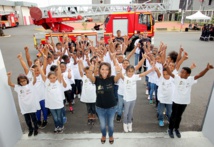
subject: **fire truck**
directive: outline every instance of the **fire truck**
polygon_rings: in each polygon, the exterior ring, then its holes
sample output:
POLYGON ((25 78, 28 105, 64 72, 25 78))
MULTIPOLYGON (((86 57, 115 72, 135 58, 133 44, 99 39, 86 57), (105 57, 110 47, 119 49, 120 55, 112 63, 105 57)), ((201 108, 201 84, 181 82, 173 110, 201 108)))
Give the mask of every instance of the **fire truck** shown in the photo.
MULTIPOLYGON (((110 37, 116 37, 116 30, 121 30, 123 36, 127 36, 130 38, 138 32, 147 32, 149 37, 153 40, 154 34, 154 26, 155 22, 151 12, 160 11, 166 11, 164 5, 160 3, 148 3, 144 4, 136 4, 114 5, 110 4, 100 5, 102 4, 94 5, 90 5, 56 6, 52 6, 41 8, 34 7, 30 9, 30 13, 35 25, 42 25, 45 29, 49 29, 53 31, 53 37, 62 37, 62 32, 66 32, 70 38, 74 40, 80 35, 85 33, 84 31, 77 31, 71 26, 69 26, 67 22, 72 21, 79 21, 83 20, 83 17, 92 16, 106 16, 104 23, 104 29, 101 31, 96 31, 90 30, 86 32, 86 34, 90 36, 90 34, 95 34, 95 40, 102 36, 105 40, 107 42, 110 37)), ((45 34, 43 40, 49 38, 49 34, 45 34)), ((40 38, 36 38, 37 42, 40 38)))
POLYGON ((0 27, 2 27, 2 29, 5 29, 9 27, 17 27, 19 25, 18 18, 16 14, 12 12, 0 12, 0 27))

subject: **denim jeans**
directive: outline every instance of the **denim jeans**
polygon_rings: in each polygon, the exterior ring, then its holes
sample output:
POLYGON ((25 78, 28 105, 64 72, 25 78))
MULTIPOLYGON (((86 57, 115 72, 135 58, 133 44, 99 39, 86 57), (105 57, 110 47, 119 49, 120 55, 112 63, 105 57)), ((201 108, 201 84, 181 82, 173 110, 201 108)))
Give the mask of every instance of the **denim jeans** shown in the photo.
POLYGON ((139 54, 136 54, 135 52, 135 65, 137 65, 139 61, 139 54))
POLYGON ((152 100, 153 96, 153 92, 155 92, 155 98, 157 98, 157 85, 154 83, 150 83, 149 86, 149 90, 150 100, 152 100))
POLYGON ((122 116, 123 109, 124 101, 123 99, 123 95, 119 95, 118 93, 118 97, 117 110, 117 115, 122 116))
POLYGON ((41 112, 42 110, 43 115, 43 119, 46 121, 47 121, 47 117, 48 111, 46 107, 45 106, 45 100, 42 100, 38 103, 40 103, 41 110, 38 110, 37 110, 36 114, 38 122, 39 121, 41 121, 41 112))
POLYGON ((158 108, 158 120, 162 120, 163 122, 164 119, 163 112, 166 107, 166 114, 168 118, 168 121, 170 121, 170 119, 172 111, 172 104, 168 104, 160 103, 159 101, 158 108))
POLYGON ((63 112, 64 106, 63 108, 57 109, 50 109, 54 122, 55 126, 55 128, 60 127, 60 128, 63 127, 63 112))
POLYGON ((37 121, 36 114, 34 113, 27 113, 25 114, 24 115, 25 121, 28 127, 29 131, 38 130, 37 121), (33 129, 32 123, 33 121, 34 127, 33 129))
POLYGON ((106 125, 108 128, 108 133, 109 137, 113 137, 114 127, 114 118, 116 111, 116 106, 110 108, 104 109, 106 108, 101 108, 96 106, 96 111, 98 115, 100 123, 100 128, 102 135, 102 136, 106 137, 106 125))
POLYGON ((114 85, 114 94, 117 101, 118 103, 118 85, 114 85))

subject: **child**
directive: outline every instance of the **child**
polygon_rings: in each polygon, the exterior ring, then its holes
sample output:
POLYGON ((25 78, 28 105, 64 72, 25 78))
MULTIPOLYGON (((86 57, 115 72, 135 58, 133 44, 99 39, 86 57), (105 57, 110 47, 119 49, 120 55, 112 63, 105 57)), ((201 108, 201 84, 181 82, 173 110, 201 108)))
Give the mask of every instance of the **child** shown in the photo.
MULTIPOLYGON (((37 92, 37 97, 35 98, 37 98, 40 105, 41 109, 40 109, 36 112, 37 120, 38 127, 42 129, 46 127, 47 123, 47 109, 45 107, 45 98, 44 83, 41 76, 37 65, 32 65, 33 70, 34 68, 34 73, 36 77, 36 82, 34 86, 35 90, 36 94, 37 92), (43 123, 41 120, 41 110, 43 114, 43 123)), ((22 66, 25 72, 25 73, 30 81, 31 81, 32 78, 33 80, 33 74, 27 67, 27 66, 22 57, 22 54, 20 54, 16 57, 19 59, 22 66)), ((40 63, 38 59, 36 62, 38 62, 40 63)))
POLYGON ((123 127, 125 132, 132 131, 132 124, 133 112, 135 104, 136 98, 137 98, 136 81, 141 80, 141 76, 142 77, 153 71, 153 68, 143 73, 137 75, 133 74, 135 73, 135 67, 131 65, 129 65, 126 69, 126 75, 122 76, 123 81, 124 79, 124 114, 123 127))
POLYGON ((190 99, 191 89, 193 84, 197 83, 197 80, 206 74, 208 70, 213 69, 213 66, 208 63, 206 68, 196 76, 190 76, 191 72, 191 69, 188 67, 183 67, 180 73, 180 75, 176 75, 172 74, 170 70, 166 64, 165 67, 166 69, 167 67, 167 71, 170 76, 174 78, 175 87, 174 92, 173 103, 172 108, 172 112, 169 125, 168 133, 171 138, 174 138, 173 130, 175 130, 176 135, 179 139, 181 136, 181 135, 179 131, 179 128, 183 112, 185 111, 187 105, 190 104, 190 99))
MULTIPOLYGON (((40 67, 39 69, 42 76, 42 78, 45 83, 45 95, 46 107, 50 109, 52 116, 53 117, 55 126, 54 133, 62 133, 64 129, 63 122, 63 112, 64 106, 63 102, 64 98, 63 87, 66 88, 67 85, 62 77, 60 68, 57 69, 57 73, 53 72, 49 72, 47 78, 41 69, 40 67)), ((57 63, 58 67, 60 66, 60 62, 58 61, 57 63)), ((36 65, 39 66, 39 64, 36 65)))
POLYGON ((11 75, 13 75, 9 72, 7 73, 8 79, 8 85, 14 88, 14 89, 18 94, 19 108, 20 106, 21 112, 24 115, 25 121, 28 127, 29 131, 28 136, 30 137, 34 132, 34 136, 36 136, 38 134, 38 130, 36 114, 38 103, 36 100, 34 89, 33 85, 36 83, 36 79, 35 74, 33 74, 34 76, 33 82, 29 82, 29 80, 25 75, 21 74, 18 76, 17 81, 18 85, 15 85, 11 80, 11 75), (32 123, 33 121, 34 127, 33 129, 32 123))
POLYGON ((84 68, 85 76, 83 73, 83 65, 82 60, 79 60, 78 64, 79 68, 80 74, 82 78, 83 83, 81 96, 80 101, 86 103, 88 115, 88 124, 94 124, 95 116, 96 113, 95 109, 96 95, 96 88, 95 86, 91 81, 88 76, 89 76, 89 68, 88 66, 84 68))

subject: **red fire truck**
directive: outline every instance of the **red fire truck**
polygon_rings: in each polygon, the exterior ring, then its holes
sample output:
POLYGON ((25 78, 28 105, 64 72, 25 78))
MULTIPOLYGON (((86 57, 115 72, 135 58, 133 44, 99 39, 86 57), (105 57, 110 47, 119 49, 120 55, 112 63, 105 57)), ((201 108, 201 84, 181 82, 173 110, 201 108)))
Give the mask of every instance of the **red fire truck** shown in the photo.
POLYGON ((10 27, 17 27, 19 24, 17 15, 14 13, 0 13, 0 28, 1 26, 3 30, 4 29, 10 27))
MULTIPOLYGON (((34 24, 38 25, 42 25, 46 29, 50 29, 54 32, 54 36, 62 37, 62 32, 66 32, 71 39, 74 39, 74 35, 71 34, 81 33, 80 32, 72 33, 70 33, 76 30, 71 26, 65 23, 71 21, 75 21, 82 20, 82 18, 88 16, 103 15, 107 16, 104 22, 104 30, 100 31, 97 31, 98 36, 97 34, 96 38, 103 36, 106 42, 107 42, 111 35, 112 37, 116 36, 116 31, 121 29, 122 36, 126 35, 130 38, 138 32, 147 32, 153 43, 154 30, 154 26, 155 22, 153 17, 150 11, 154 11, 153 9, 147 10, 151 8, 158 9, 162 5, 155 4, 156 7, 150 7, 148 3, 148 5, 136 4, 131 7, 135 9, 130 9, 131 6, 127 5, 120 6, 116 5, 92 5, 88 6, 90 9, 78 11, 76 10, 81 6, 52 6, 40 9, 34 7, 30 9, 30 13, 32 18, 33 18, 34 24), (116 10, 118 6, 120 8, 116 10)), ((49 35, 47 34, 44 38, 48 39, 49 35)), ((84 9, 87 6, 83 5, 84 9)), ((90 31, 87 31, 88 36, 90 31)), ((91 30, 92 33, 96 32, 91 30)))

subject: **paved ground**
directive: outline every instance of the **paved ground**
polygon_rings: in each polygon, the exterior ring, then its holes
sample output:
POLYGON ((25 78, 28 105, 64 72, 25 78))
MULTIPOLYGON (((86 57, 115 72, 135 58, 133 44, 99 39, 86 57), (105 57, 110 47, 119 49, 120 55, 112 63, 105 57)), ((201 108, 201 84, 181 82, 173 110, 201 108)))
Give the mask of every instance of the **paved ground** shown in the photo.
MULTIPOLYGON (((168 52, 174 50, 178 50, 181 43, 184 48, 189 54, 189 60, 184 63, 184 66, 189 66, 193 61, 197 64, 197 68, 193 70, 192 76, 201 71, 206 65, 208 61, 214 64, 214 57, 213 59, 214 52, 213 48, 214 42, 205 42, 199 41, 200 32, 193 32, 189 33, 181 32, 157 32, 155 36, 155 45, 158 46, 160 41, 162 41, 168 44, 168 52)), ((17 77, 19 73, 24 73, 16 57, 17 54, 24 51, 23 48, 27 44, 30 48, 30 52, 33 59, 37 53, 33 46, 33 33, 37 32, 35 30, 36 26, 21 26, 17 28, 12 28, 5 30, 5 34, 9 34, 12 36, 8 38, 0 38, 0 47, 2 51, 7 71, 13 71, 12 79, 15 83, 17 77)), ((181 131, 200 131, 204 115, 210 92, 211 87, 214 80, 214 71, 210 71, 205 77, 199 80, 198 84, 193 87, 192 94, 192 101, 185 111, 181 125, 181 131)), ((165 132, 167 128, 167 125, 162 128, 158 127, 155 109, 154 105, 149 105, 148 102, 147 97, 145 94, 145 85, 142 83, 145 81, 140 81, 138 84, 138 92, 137 90, 138 97, 136 105, 134 112, 134 119, 133 132, 165 132)), ((63 132, 66 134, 72 133, 87 132, 93 133, 95 132, 99 132, 99 123, 97 122, 93 127, 86 124, 86 106, 78 101, 77 99, 74 108, 76 113, 72 114, 67 112, 68 121, 65 126, 66 130, 63 132)), ((17 102, 17 95, 13 91, 14 99, 15 99, 19 116, 21 125, 25 134, 27 130, 23 117, 20 113, 17 102)), ((41 133, 51 133, 54 127, 52 118, 49 118, 48 122, 49 122, 48 126, 44 130, 40 130, 41 133)), ((122 127, 122 123, 115 123, 115 132, 123 132, 122 127)), ((133 57, 131 60, 133 64, 133 57)))
POLYGON ((180 139, 176 138, 174 139, 170 139, 166 133, 116 133, 114 134, 115 138, 115 141, 113 145, 109 145, 108 138, 105 144, 101 144, 100 141, 100 134, 66 134, 55 135, 53 134, 40 134, 40 135, 36 137, 28 138, 27 135, 23 136, 21 140, 16 144, 16 147, 25 147, 29 146, 34 147, 59 147, 57 146, 66 147, 71 147, 69 146, 77 147, 81 147, 85 146, 90 147, 101 147, 99 146, 105 147, 109 146, 118 147, 158 147, 156 146, 165 147, 193 147, 191 146, 198 147, 213 147, 213 146, 209 140, 205 138, 201 132, 186 132, 182 134, 182 138, 180 139))

